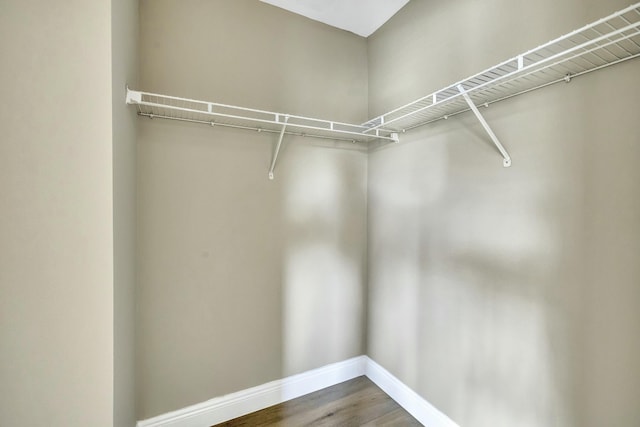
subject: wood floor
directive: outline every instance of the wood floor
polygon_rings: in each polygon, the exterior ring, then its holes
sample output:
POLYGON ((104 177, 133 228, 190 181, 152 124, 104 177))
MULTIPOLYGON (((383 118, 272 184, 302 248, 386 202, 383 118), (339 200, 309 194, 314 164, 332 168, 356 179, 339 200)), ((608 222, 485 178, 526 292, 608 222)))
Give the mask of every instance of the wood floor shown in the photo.
POLYGON ((363 376, 275 406, 217 425, 212 427, 265 426, 285 426, 289 427, 312 426, 422 426, 419 422, 367 378, 363 376))

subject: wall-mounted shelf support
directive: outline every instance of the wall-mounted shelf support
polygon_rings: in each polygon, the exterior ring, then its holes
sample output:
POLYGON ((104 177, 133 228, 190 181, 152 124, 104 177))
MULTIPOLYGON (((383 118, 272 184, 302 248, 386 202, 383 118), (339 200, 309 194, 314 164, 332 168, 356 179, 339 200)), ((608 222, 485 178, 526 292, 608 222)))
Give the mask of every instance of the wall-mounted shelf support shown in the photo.
POLYGON ((572 81, 576 78, 601 69, 640 57, 640 1, 630 6, 498 64, 478 73, 374 118, 365 123, 370 127, 366 132, 374 136, 376 129, 383 127, 389 131, 402 133, 470 111, 474 112, 503 156, 505 166, 510 166, 510 157, 479 113, 476 106, 485 106, 558 83, 572 81))
POLYGON ((278 141, 274 152, 270 167, 268 174, 269 179, 272 180, 274 179, 274 170, 283 140, 289 118, 288 115, 284 117, 284 123, 282 127, 280 132, 278 141))
POLYGON ((504 147, 500 142, 497 137, 467 93, 463 86, 459 83, 458 88, 459 92, 461 93, 467 103, 469 107, 476 117, 480 122, 483 127, 488 134, 494 144, 498 149, 503 157, 503 167, 511 167, 511 159, 508 153, 504 147))
POLYGON ((278 134, 279 139, 275 149, 268 174, 270 179, 274 179, 274 170, 282 144, 285 135, 314 138, 355 143, 365 143, 376 140, 392 142, 399 142, 398 133, 377 126, 373 135, 368 133, 370 126, 321 119, 218 103, 171 96, 160 94, 133 90, 127 87, 126 100, 127 104, 135 105, 139 116, 201 124, 218 127, 226 127, 267 133, 278 134))
POLYGON ((569 82, 578 77, 607 67, 640 57, 640 1, 626 8, 514 57, 472 76, 360 124, 353 124, 210 102, 137 91, 127 88, 126 102, 136 106, 138 115, 151 118, 158 118, 279 134, 279 140, 274 152, 268 178, 272 178, 284 135, 366 143, 377 141, 399 143, 399 134, 469 111, 474 113, 503 157, 503 166, 511 166, 511 158, 479 111, 477 105, 485 106, 561 82, 569 82))

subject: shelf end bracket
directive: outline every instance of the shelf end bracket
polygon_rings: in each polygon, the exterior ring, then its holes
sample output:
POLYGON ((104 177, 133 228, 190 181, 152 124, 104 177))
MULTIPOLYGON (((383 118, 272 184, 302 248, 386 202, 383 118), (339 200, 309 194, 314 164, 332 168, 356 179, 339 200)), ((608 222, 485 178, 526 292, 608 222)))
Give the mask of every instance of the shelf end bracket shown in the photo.
POLYGON ((467 92, 461 84, 457 86, 459 91, 462 95, 472 111, 483 127, 488 134, 492 141, 499 151, 503 157, 503 167, 511 167, 511 159, 508 153, 488 124, 470 97, 467 92))
POLYGON ((272 159, 270 167, 268 174, 269 179, 272 180, 274 179, 274 170, 282 143, 288 120, 290 119, 288 115, 284 117, 284 123, 282 127, 280 132, 279 137, 272 159))
POLYGON ((129 104, 137 104, 142 102, 142 96, 141 92, 132 90, 127 86, 126 89, 126 103, 129 104))

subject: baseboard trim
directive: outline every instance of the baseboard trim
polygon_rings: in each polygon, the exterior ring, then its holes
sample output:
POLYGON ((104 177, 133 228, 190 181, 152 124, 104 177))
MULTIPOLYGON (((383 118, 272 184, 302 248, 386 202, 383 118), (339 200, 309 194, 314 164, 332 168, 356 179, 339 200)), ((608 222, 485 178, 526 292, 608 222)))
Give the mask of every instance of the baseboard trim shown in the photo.
POLYGON ((422 424, 428 427, 458 427, 460 426, 436 408, 380 365, 365 355, 366 361, 366 366, 365 375, 374 383, 422 424))
POLYGON ((458 425, 373 360, 366 356, 360 356, 330 365, 223 396, 149 419, 138 421, 137 427, 207 427, 233 419, 340 383, 360 376, 365 375, 420 422, 427 427, 459 427, 458 425))
POLYGON ((345 361, 336 363, 282 379, 216 398, 172 412, 138 422, 137 427, 206 427, 248 414, 322 389, 366 374, 367 356, 359 356, 345 361))

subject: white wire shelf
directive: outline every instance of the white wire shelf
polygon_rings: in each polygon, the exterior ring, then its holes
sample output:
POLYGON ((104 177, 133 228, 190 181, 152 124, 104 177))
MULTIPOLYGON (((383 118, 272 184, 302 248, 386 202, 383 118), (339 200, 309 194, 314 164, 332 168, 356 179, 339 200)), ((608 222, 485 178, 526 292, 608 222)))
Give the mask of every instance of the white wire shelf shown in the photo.
POLYGON ((484 106, 560 82, 568 82, 581 75, 632 59, 640 57, 640 2, 624 9, 501 63, 482 72, 425 96, 361 124, 352 124, 177 97, 127 89, 126 103, 136 105, 139 116, 176 120, 279 134, 278 140, 269 171, 269 177, 273 180, 273 174, 284 135, 291 135, 366 143, 373 141, 399 142, 398 134, 443 119, 468 111, 474 113, 503 157, 503 165, 508 168, 511 164, 511 158, 476 106, 484 106))
POLYGON ((567 82, 581 75, 640 56, 640 2, 629 7, 508 60, 475 75, 402 106, 368 121, 364 125, 369 127, 368 134, 382 128, 398 132, 405 132, 423 125, 471 110, 469 102, 464 97, 465 92, 475 105, 487 105, 563 81, 567 82))
POLYGON ((369 133, 369 126, 319 119, 223 104, 164 95, 127 89, 127 103, 136 105, 139 116, 200 123, 212 126, 221 126, 279 134, 285 129, 284 134, 354 142, 367 142, 377 139, 389 141, 397 141, 397 135, 393 135, 391 131, 381 128, 369 133))

